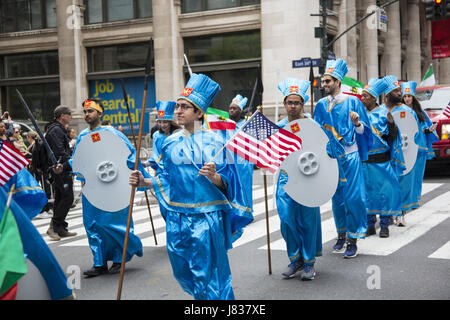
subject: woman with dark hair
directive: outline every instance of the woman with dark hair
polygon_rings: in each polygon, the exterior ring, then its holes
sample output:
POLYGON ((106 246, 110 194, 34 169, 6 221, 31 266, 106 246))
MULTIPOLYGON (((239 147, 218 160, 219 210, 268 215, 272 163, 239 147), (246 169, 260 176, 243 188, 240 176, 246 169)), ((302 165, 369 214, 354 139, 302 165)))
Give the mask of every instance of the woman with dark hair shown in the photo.
POLYGON ((422 183, 424 175, 426 163, 426 160, 433 158, 435 156, 432 147, 432 143, 439 140, 435 132, 436 124, 433 124, 427 114, 422 108, 420 103, 415 96, 415 90, 417 86, 417 83, 413 81, 410 81, 401 83, 402 91, 402 101, 415 112, 419 121, 419 132, 418 136, 415 140, 419 148, 416 163, 414 169, 414 182, 413 186, 415 189, 415 196, 417 200, 415 204, 411 209, 419 208, 419 201, 421 197, 422 187, 422 183))

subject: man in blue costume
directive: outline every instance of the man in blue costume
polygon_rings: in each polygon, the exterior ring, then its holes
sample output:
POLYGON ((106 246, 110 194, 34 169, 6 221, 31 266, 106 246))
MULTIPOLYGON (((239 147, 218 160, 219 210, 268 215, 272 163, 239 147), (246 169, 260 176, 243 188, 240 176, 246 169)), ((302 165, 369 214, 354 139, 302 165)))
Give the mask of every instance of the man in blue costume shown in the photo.
MULTIPOLYGON (((383 78, 384 84, 385 102, 385 106, 392 115, 398 112, 409 112, 414 116, 420 131, 420 125, 416 113, 402 102, 402 90, 397 78, 391 74, 383 78)), ((405 226, 406 224, 404 216, 406 211, 418 206, 416 194, 415 179, 414 181, 415 166, 409 173, 399 176, 399 180, 402 196, 402 216, 398 218, 397 225, 401 226, 405 226)), ((415 142, 418 143, 418 134, 414 138, 415 142)))
POLYGON ((314 111, 314 120, 319 123, 330 140, 327 150, 332 157, 337 159, 340 172, 339 183, 335 194, 332 199, 332 206, 338 237, 337 241, 333 248, 335 252, 343 252, 345 243, 347 243, 344 254, 344 258, 354 258, 357 254, 357 239, 365 237, 367 226, 365 199, 365 187, 361 161, 365 161, 372 144, 372 135, 369 118, 363 105, 359 99, 353 96, 342 94, 340 88, 342 79, 348 71, 346 62, 341 59, 336 60, 328 60, 322 81, 325 92, 328 96, 319 100, 314 111))
POLYGON ((382 94, 385 88, 385 82, 381 79, 371 79, 366 87, 364 87, 362 94, 362 101, 368 112, 371 126, 374 133, 373 138, 373 144, 372 148, 369 152, 368 160, 363 162, 364 178, 366 185, 366 204, 368 216, 368 226, 366 236, 368 236, 376 234, 375 226, 376 218, 376 214, 380 215, 380 230, 379 237, 384 238, 389 237, 390 216, 401 216, 401 197, 400 186, 397 173, 392 164, 401 164, 403 161, 402 153, 395 150, 401 150, 401 137, 398 133, 398 129, 391 114, 385 106, 379 106, 377 102, 379 95, 382 94))
POLYGON ((243 110, 247 103, 248 99, 239 94, 237 94, 233 99, 229 107, 229 113, 230 119, 236 122, 236 129, 238 129, 243 126, 244 123, 245 125, 245 120, 243 116, 243 110))
POLYGON ((427 160, 432 159, 435 155, 431 144, 440 140, 436 133, 436 128, 437 124, 433 124, 426 112, 422 108, 419 102, 415 96, 415 90, 417 86, 417 82, 413 81, 401 82, 402 94, 402 101, 415 112, 419 121, 419 135, 417 140, 419 149, 415 166, 415 180, 417 205, 413 206, 413 208, 418 207, 422 192, 422 184, 427 160))
POLYGON ((152 186, 161 204, 166 210, 166 222, 167 248, 174 275, 182 288, 196 299, 235 299, 231 284, 231 272, 226 251, 232 247, 232 234, 244 227, 253 220, 250 208, 245 207, 244 194, 238 179, 235 165, 226 163, 225 152, 221 152, 224 142, 219 135, 202 127, 202 121, 207 109, 220 90, 220 86, 204 74, 193 74, 177 100, 176 111, 178 123, 185 128, 171 135, 163 144, 161 161, 165 170, 157 176, 145 179, 139 171, 133 171, 130 177, 130 184, 145 187, 152 186))
MULTIPOLYGON (((283 189, 288 180, 288 174, 282 170, 279 175, 277 186, 276 198, 277 208, 281 223, 281 232, 286 244, 288 256, 291 262, 281 274, 286 279, 293 278, 297 272, 302 272, 301 276, 301 280, 313 280, 315 276, 315 270, 314 265, 316 256, 322 256, 322 250, 321 223, 320 211, 319 207, 310 208, 298 203, 289 196, 283 189)), ((286 78, 283 82, 279 83, 278 88, 282 93, 284 97, 284 106, 286 110, 287 116, 276 125, 283 127, 290 122, 298 119, 307 118, 312 120, 310 114, 304 114, 304 104, 308 101, 309 97, 306 93, 310 85, 310 81, 300 80, 294 78, 286 78)))
MULTIPOLYGON (((128 207, 116 212, 110 212, 99 209, 89 202, 83 194, 82 198, 83 214, 83 221, 88 238, 89 244, 93 254, 94 264, 92 268, 83 273, 88 277, 92 277, 107 273, 119 273, 120 271, 127 220, 129 208, 128 207), (107 261, 114 262, 108 271, 107 261)), ((124 134, 110 126, 101 126, 101 120, 104 110, 101 100, 97 99, 89 99, 83 102, 83 107, 84 119, 90 126, 82 131, 79 135, 74 149, 74 153, 82 138, 90 134, 101 131, 108 131, 112 132, 122 139, 130 151, 130 154, 127 160, 128 167, 133 170, 136 152, 133 146, 124 134)), ((138 236, 133 233, 133 224, 130 230, 129 240, 127 249, 126 262, 132 259, 133 255, 142 256, 142 244, 138 236)))

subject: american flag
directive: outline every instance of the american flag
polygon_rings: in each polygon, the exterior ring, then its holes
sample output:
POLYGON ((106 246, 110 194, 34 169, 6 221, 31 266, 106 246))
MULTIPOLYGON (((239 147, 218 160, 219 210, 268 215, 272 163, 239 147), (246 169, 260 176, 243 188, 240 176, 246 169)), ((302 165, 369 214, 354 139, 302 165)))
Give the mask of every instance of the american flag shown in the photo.
POLYGON ((302 148, 302 140, 294 134, 277 126, 257 110, 252 117, 230 141, 226 143, 226 147, 247 160, 261 168, 267 169, 274 174, 285 158, 291 153, 302 148))
POLYGON ((0 187, 7 183, 10 178, 16 174, 31 162, 23 156, 16 148, 7 142, 0 139, 0 187))
POLYGON ((449 104, 445 107, 443 111, 443 115, 444 115, 448 118, 450 118, 450 101, 449 104))

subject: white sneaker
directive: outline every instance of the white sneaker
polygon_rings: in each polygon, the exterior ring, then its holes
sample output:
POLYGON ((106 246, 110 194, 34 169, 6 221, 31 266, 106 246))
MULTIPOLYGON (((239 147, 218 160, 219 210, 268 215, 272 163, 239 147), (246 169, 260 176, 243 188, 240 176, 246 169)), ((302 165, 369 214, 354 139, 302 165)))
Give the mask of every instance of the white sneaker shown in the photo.
POLYGON ((44 211, 40 213, 34 218, 37 219, 42 219, 51 218, 53 217, 53 213, 50 213, 46 211, 44 211))

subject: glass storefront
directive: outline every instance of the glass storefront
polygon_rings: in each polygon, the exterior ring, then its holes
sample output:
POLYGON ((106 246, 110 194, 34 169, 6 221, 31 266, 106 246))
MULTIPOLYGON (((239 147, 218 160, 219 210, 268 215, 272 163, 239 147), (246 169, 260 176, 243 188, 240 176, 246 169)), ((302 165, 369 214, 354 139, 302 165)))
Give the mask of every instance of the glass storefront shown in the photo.
POLYGON ((0 56, 0 86, 3 110, 9 112, 13 120, 29 122, 24 109, 20 103, 16 91, 16 87, 21 92, 37 120, 42 122, 53 120, 53 109, 60 104, 59 77, 59 64, 57 51, 39 52, 0 56))
MULTIPOLYGON (((221 86, 221 90, 213 103, 213 107, 227 111, 232 99, 238 94, 247 97, 250 103, 252 93, 258 72, 258 67, 261 62, 261 53, 260 30, 253 30, 242 32, 205 36, 184 38, 184 49, 193 72, 202 73, 208 75, 221 86)), ((255 95, 253 105, 254 106, 261 104, 261 95, 255 95)), ((186 74, 186 80, 190 76, 186 74)))

